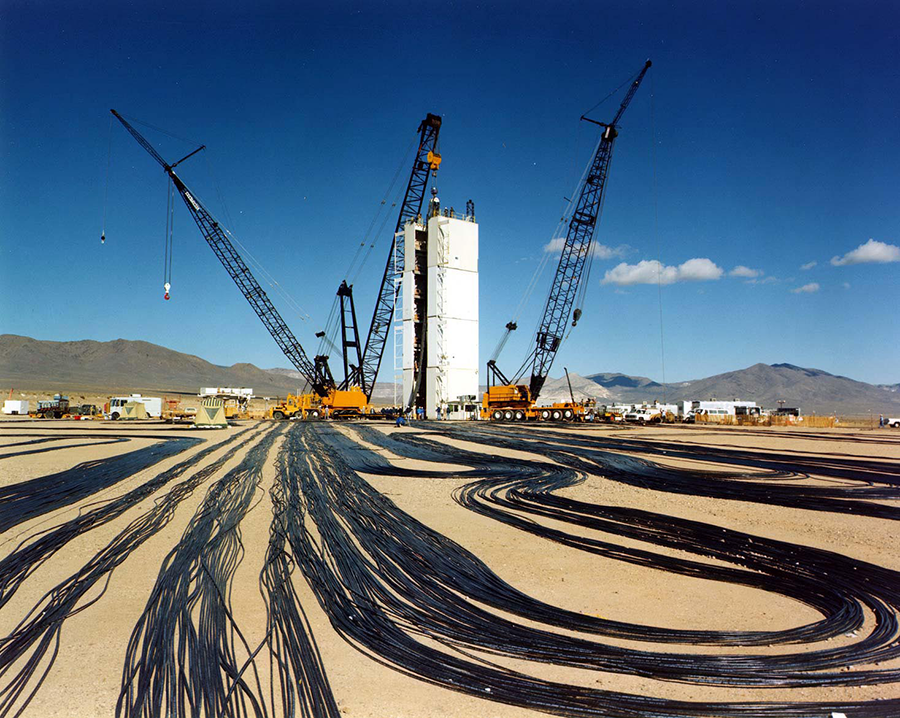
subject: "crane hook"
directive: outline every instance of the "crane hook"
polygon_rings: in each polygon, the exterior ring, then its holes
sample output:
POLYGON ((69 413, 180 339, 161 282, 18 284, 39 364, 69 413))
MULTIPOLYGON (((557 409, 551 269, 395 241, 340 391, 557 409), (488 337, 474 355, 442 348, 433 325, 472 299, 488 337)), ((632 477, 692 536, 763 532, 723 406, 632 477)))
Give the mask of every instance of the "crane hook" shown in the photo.
POLYGON ((164 284, 165 292, 164 297, 165 301, 170 299, 170 294, 169 292, 171 284, 167 282, 164 284))

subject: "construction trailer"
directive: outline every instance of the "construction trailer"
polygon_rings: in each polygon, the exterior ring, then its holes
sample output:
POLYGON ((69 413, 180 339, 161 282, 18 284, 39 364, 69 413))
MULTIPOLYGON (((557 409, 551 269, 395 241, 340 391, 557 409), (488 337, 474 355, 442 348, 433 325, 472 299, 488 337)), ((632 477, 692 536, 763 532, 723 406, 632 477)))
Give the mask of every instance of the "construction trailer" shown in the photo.
POLYGON ((13 400, 9 399, 4 401, 4 404, 2 410, 3 414, 10 415, 27 415, 29 412, 29 401, 25 400, 13 400))
POLYGON ((759 414, 761 409, 755 401, 733 400, 729 401, 710 400, 706 401, 682 401, 681 415, 686 416, 690 414, 703 414, 710 418, 719 417, 755 414, 759 414))

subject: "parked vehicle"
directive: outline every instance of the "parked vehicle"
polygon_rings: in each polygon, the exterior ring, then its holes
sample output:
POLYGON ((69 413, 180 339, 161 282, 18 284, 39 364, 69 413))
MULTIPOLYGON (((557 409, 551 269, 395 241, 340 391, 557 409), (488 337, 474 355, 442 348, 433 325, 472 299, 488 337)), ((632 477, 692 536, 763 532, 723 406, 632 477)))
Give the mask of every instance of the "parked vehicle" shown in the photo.
POLYGON ((887 418, 885 421, 887 425, 893 428, 900 428, 900 418, 887 418))
POLYGON ((161 398, 155 397, 143 397, 139 394, 133 394, 128 397, 121 396, 117 397, 111 397, 104 407, 104 415, 111 420, 117 420, 125 414, 123 407, 130 402, 134 402, 143 404, 149 418, 160 418, 162 413, 162 402, 161 398))
POLYGON ((40 418, 53 418, 58 419, 69 413, 69 397, 58 394, 56 394, 52 400, 38 401, 38 406, 35 415, 40 418))
POLYGON ((625 422, 646 424, 647 423, 658 423, 662 421, 662 414, 659 409, 651 408, 644 409, 637 409, 631 412, 625 414, 625 422))

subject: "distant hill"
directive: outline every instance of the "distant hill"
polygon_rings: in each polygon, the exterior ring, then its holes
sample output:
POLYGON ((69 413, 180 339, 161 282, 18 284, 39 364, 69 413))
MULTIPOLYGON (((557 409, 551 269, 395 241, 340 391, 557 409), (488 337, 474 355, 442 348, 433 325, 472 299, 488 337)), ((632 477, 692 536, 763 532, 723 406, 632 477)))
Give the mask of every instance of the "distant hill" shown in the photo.
POLYGON ((576 401, 580 401, 591 398, 596 399, 600 403, 611 403, 614 393, 605 387, 590 379, 574 373, 569 374, 573 390, 570 395, 569 386, 565 376, 556 379, 548 378, 545 383, 539 398, 541 404, 548 404, 559 402, 570 401, 573 394, 576 401))
POLYGON ((614 392, 618 390, 641 389, 650 391, 662 385, 646 377, 632 376, 619 373, 599 373, 586 376, 586 378, 614 392))
MULTIPOLYGON (((262 369, 245 362, 226 367, 214 365, 194 355, 180 353, 148 342, 119 339, 107 342, 90 341, 54 342, 7 334, 0 336, 0 388, 9 389, 71 392, 85 390, 120 393, 140 391, 197 393, 202 386, 250 386, 258 396, 282 396, 295 392, 305 384, 294 369, 262 369)), ((750 399, 767 408, 776 408, 780 400, 807 413, 854 415, 881 414, 900 417, 900 384, 873 385, 818 370, 786 364, 758 365, 701 379, 664 385, 649 378, 618 373, 595 373, 586 377, 570 374, 575 399, 596 398, 598 403, 722 399, 750 399)), ((546 381, 540 398, 542 403, 569 400, 569 387, 564 376, 546 381)), ((372 399, 378 405, 394 404, 394 384, 378 382, 372 399)))
POLYGON ((297 382, 290 377, 271 373, 245 362, 226 367, 214 365, 196 356, 178 352, 147 342, 121 339, 105 342, 87 340, 66 342, 45 341, 14 335, 0 335, 0 385, 19 389, 58 390, 64 393, 79 390, 122 392, 144 390, 197 393, 202 386, 233 386, 252 387, 258 396, 283 396, 297 390, 297 382))
POLYGON ((734 399, 753 400, 766 408, 777 408, 782 399, 785 406, 798 407, 805 413, 856 415, 887 413, 895 416, 900 410, 900 393, 894 390, 895 385, 873 385, 823 371, 783 363, 770 365, 759 363, 750 367, 705 378, 665 385, 640 377, 631 377, 619 374, 595 374, 588 376, 605 388, 609 389, 618 400, 628 403, 654 400, 676 402, 687 400, 734 399))

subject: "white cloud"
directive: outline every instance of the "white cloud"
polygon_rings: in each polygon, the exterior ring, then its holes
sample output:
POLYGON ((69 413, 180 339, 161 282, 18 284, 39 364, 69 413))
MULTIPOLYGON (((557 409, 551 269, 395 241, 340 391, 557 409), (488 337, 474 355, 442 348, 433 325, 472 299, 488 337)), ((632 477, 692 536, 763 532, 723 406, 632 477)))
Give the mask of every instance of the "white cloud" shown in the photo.
POLYGON ((863 263, 887 263, 900 261, 900 247, 881 242, 870 238, 867 242, 841 257, 836 256, 831 259, 831 264, 835 266, 842 266, 863 263))
POLYGON ((694 281, 717 280, 724 274, 724 270, 707 258, 693 258, 676 267, 663 265, 657 260, 644 260, 632 265, 623 262, 606 272, 601 284, 631 285, 638 284, 670 284, 681 281, 694 281))
MULTIPOLYGON (((616 257, 623 258, 629 249, 628 245, 623 245, 613 248, 597 243, 592 243, 591 248, 592 257, 599 259, 610 259, 616 257)), ((547 253, 560 254, 565 246, 565 237, 558 237, 551 240, 544 246, 543 250, 547 253)))
POLYGON ((820 284, 813 282, 791 290, 789 290, 793 293, 814 293, 820 290, 820 284))
POLYGON ((846 289, 850 289, 851 288, 851 284, 847 282, 844 282, 842 286, 846 289))
POLYGON ((729 276, 749 278, 755 278, 760 276, 764 273, 760 270, 757 270, 741 265, 736 266, 729 272, 729 276))
POLYGON ((811 269, 816 266, 817 266, 817 262, 818 261, 814 260, 800 266, 800 270, 806 271, 811 269))
POLYGON ((758 278, 748 279, 743 283, 750 285, 764 284, 768 284, 775 283, 779 281, 777 277, 769 275, 764 277, 758 278))

